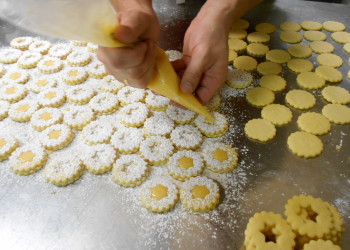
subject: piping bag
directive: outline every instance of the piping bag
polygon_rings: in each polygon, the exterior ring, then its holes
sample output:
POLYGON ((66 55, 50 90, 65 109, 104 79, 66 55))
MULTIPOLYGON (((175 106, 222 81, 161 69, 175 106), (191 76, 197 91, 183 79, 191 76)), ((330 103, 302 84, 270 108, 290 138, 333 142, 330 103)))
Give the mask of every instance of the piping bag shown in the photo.
MULTIPOLYGON (((0 16, 9 22, 26 29, 39 33, 53 36, 64 39, 88 41, 106 47, 123 47, 128 45, 115 40, 113 35, 115 30, 118 26, 115 12, 108 0, 10 0, 0 0, 0 16)), ((213 121, 213 117, 200 103, 192 94, 183 93, 180 89, 180 80, 168 59, 167 54, 158 46, 157 51, 155 70, 155 74, 153 78, 146 87, 166 97, 201 115, 205 116, 208 120, 213 121)))

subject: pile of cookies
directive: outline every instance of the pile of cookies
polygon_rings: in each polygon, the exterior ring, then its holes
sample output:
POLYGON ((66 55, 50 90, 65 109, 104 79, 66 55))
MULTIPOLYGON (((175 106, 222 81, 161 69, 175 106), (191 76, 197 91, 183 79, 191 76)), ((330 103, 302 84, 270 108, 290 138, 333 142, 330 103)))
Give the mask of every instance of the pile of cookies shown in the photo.
POLYGON ((233 171, 238 163, 238 154, 232 146, 221 143, 219 139, 228 131, 229 126, 227 118, 217 111, 222 101, 218 94, 206 105, 216 119, 211 122, 189 110, 184 110, 171 105, 169 99, 155 94, 148 90, 134 88, 118 81, 106 72, 104 67, 95 54, 97 46, 79 41, 71 41, 71 43, 52 44, 48 41, 30 37, 20 37, 12 40, 11 47, 0 48, 0 124, 4 130, 0 132, 0 161, 4 161, 18 175, 30 175, 44 168, 45 179, 56 186, 66 186, 78 180, 86 170, 94 174, 104 174, 110 172, 113 180, 119 185, 126 188, 140 186, 140 202, 148 209, 155 212, 166 212, 173 208, 179 199, 190 210, 201 212, 207 212, 215 208, 219 202, 220 192, 218 183, 202 174, 205 169, 213 173, 224 174, 233 171), (159 177, 148 180, 153 168, 167 168, 168 178, 159 177), (26 129, 25 134, 34 139, 23 138, 17 129, 26 129), (209 144, 207 138, 219 138, 209 144), (60 153, 67 148, 72 150, 67 154, 60 153))
POLYGON ((291 134, 287 140, 288 147, 296 155, 307 158, 318 156, 323 151, 323 142, 318 136, 326 134, 331 130, 331 122, 337 124, 350 124, 350 108, 346 105, 350 103, 350 94, 347 89, 337 86, 343 79, 342 73, 336 69, 344 65, 341 57, 333 53, 335 48, 332 42, 343 44, 344 53, 350 54, 350 33, 343 31, 347 28, 342 23, 334 21, 327 21, 321 24, 313 21, 305 21, 301 23, 291 22, 280 23, 279 39, 284 43, 289 44, 287 50, 279 49, 270 49, 268 45, 272 35, 277 30, 275 26, 269 23, 261 23, 255 26, 255 31, 250 33, 245 30, 250 26, 246 20, 240 19, 233 24, 229 36, 229 63, 233 63, 233 68, 229 69, 227 84, 234 88, 245 88, 250 86, 253 81, 253 72, 257 71, 260 86, 250 88, 245 95, 249 104, 261 108, 261 117, 248 121, 245 126, 245 133, 250 139, 265 142, 274 138, 277 131, 276 126, 285 125, 292 121, 293 114, 291 109, 306 111, 316 106, 316 98, 311 90, 321 90, 322 97, 327 104, 322 108, 322 114, 315 112, 305 112, 298 117, 297 123, 300 130, 291 134), (285 69, 297 74, 296 83, 302 89, 290 89, 285 96, 286 105, 273 103, 276 95, 287 87, 287 81, 282 77, 285 69), (318 65, 314 70, 314 63, 307 59, 314 53, 318 55, 316 59, 318 65), (331 42, 326 42, 328 36, 328 32, 331 42))
POLYGON ((285 207, 286 220, 279 214, 264 211, 256 214, 250 218, 245 231, 245 239, 244 244, 247 250, 252 249, 319 249, 340 250, 341 237, 344 230, 344 224, 341 215, 335 207, 320 199, 310 196, 300 195, 290 198, 285 207))

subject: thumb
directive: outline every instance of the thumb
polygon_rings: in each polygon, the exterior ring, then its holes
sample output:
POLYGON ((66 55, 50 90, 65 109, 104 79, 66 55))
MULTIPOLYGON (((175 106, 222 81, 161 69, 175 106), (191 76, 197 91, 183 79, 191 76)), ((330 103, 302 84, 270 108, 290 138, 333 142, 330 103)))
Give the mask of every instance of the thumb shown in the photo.
POLYGON ((194 60, 192 57, 183 75, 181 82, 181 90, 186 93, 193 93, 196 89, 202 77, 203 71, 203 66, 201 62, 201 60, 194 60))
POLYGON ((118 13, 118 21, 119 25, 115 31, 115 38, 120 41, 127 44, 132 43, 138 42, 141 38, 145 32, 147 28, 147 21, 142 13, 135 11, 125 11, 118 13))

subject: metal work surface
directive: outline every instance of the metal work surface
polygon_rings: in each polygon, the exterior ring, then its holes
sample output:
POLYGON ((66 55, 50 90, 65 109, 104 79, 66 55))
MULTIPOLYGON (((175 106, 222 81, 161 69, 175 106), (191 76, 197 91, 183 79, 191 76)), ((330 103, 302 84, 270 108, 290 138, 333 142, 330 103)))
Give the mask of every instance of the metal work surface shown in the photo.
MULTIPOLYGON (((244 124, 251 119, 260 117, 260 110, 247 104, 243 91, 227 94, 222 104, 222 111, 230 118, 231 128, 225 140, 239 150, 240 165, 232 173, 225 175, 208 174, 221 184, 222 196, 221 204, 214 211, 207 214, 199 214, 190 212, 179 202, 170 213, 154 214, 144 209, 138 201, 137 188, 131 189, 122 188, 113 182, 110 173, 98 176, 86 172, 79 181, 62 189, 45 182, 43 170, 30 176, 17 176, 6 166, 7 161, 0 163, 0 249, 183 249, 240 249, 244 239, 244 230, 249 218, 255 213, 263 210, 283 213, 285 204, 293 195, 306 194, 318 197, 336 206, 342 214, 345 222, 345 233, 343 237, 343 249, 350 249, 350 125, 333 125, 330 133, 320 137, 324 144, 324 151, 319 157, 312 159, 303 159, 294 155, 288 150, 286 142, 290 133, 297 131, 296 119, 303 112, 293 109, 293 121, 286 126, 277 128, 277 135, 272 141, 265 143, 254 142, 246 138, 243 131, 244 124)), ((343 22, 350 31, 350 5, 334 4, 284 0, 265 3, 248 14, 245 18, 251 23, 250 30, 259 22, 270 22, 277 27, 281 22, 310 20, 322 22, 332 20, 343 22)), ((0 21, 0 46, 8 45, 10 40, 16 37, 31 34, 6 23, 0 21)), ((335 53, 343 58, 344 64, 340 69, 344 76, 343 82, 339 85, 350 90, 350 80, 345 77, 349 69, 349 55, 342 50, 342 45, 332 42, 336 48, 335 53)), ((297 88, 295 82, 296 75, 284 68, 284 76, 289 83, 286 91, 276 94, 275 103, 284 103, 284 98, 288 89, 297 88)), ((288 48, 287 44, 280 42, 278 38, 279 30, 272 35, 271 48, 288 48)), ((312 91, 317 99, 317 105, 311 111, 320 112, 325 103, 321 97, 320 90, 312 91)), ((331 41, 329 32, 325 32, 328 37, 327 41, 331 41)), ((311 59, 315 64, 316 58, 314 54, 311 59)))

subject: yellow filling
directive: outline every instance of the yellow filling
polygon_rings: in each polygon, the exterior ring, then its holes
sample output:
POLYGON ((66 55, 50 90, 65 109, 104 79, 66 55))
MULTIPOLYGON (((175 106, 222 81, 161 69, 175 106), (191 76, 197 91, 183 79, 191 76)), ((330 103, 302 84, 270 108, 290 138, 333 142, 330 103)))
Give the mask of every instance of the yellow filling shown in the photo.
POLYGON ((180 158, 178 162, 178 167, 179 167, 183 168, 188 169, 194 166, 193 159, 185 156, 185 157, 180 158))
POLYGON ((43 64, 46 66, 52 66, 56 63, 54 61, 50 60, 48 61, 47 61, 43 64))
POLYGON ((32 162, 34 158, 36 155, 31 151, 26 151, 28 152, 24 152, 19 156, 19 160, 23 163, 30 162, 32 162))
POLYGON ((10 79, 15 80, 19 79, 21 77, 21 73, 15 72, 10 75, 10 79))
POLYGON ((199 198, 204 199, 205 199, 205 198, 210 192, 210 191, 206 186, 200 185, 195 185, 193 189, 191 191, 193 200, 194 199, 199 198))
POLYGON ((46 94, 45 97, 46 99, 50 99, 50 100, 56 97, 57 96, 55 92, 50 92, 46 94))
POLYGON ((222 162, 228 159, 228 156, 226 151, 219 149, 218 149, 214 151, 213 154, 213 158, 218 161, 222 162))
POLYGON ((40 115, 40 119, 46 121, 52 119, 52 113, 44 112, 46 113, 44 113, 40 115))
POLYGON ((71 71, 67 74, 71 77, 75 77, 80 73, 76 70, 73 70, 71 71))
POLYGON ((0 149, 7 144, 7 141, 4 139, 0 139, 0 149))
POLYGON ((49 133, 49 138, 52 139, 57 139, 62 135, 62 131, 60 130, 54 130, 49 133))
POLYGON ((42 87, 46 86, 48 83, 48 81, 46 80, 41 80, 37 81, 36 85, 42 87))
POLYGON ((15 87, 10 87, 12 88, 7 88, 5 92, 7 93, 5 94, 15 94, 17 92, 17 88, 15 87))
POLYGON ((24 104, 24 105, 19 106, 16 110, 20 112, 27 112, 30 107, 28 104, 24 104))
POLYGON ((159 200, 160 200, 168 196, 168 188, 166 186, 159 184, 155 186, 149 189, 151 189, 151 197, 156 199, 159 200))

